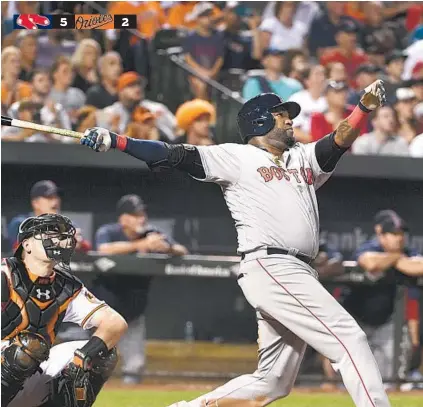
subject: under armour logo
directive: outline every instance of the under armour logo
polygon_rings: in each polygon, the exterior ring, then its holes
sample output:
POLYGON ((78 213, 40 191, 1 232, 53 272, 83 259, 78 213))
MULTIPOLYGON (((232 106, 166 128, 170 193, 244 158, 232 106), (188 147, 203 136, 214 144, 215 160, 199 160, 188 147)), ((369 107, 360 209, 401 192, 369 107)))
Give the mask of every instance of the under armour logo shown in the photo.
POLYGON ((55 255, 60 255, 61 253, 61 251, 59 250, 54 250, 53 253, 55 255))
POLYGON ((51 293, 50 290, 47 290, 43 292, 42 290, 38 288, 36 291, 37 292, 36 297, 41 300, 44 296, 44 300, 49 300, 51 299, 50 294, 51 293))

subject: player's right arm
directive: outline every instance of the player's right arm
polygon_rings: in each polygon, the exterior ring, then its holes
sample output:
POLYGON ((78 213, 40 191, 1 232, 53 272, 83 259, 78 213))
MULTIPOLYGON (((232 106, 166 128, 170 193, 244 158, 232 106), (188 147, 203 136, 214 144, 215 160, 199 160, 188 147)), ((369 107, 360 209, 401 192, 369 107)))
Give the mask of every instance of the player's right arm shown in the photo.
POLYGON ((80 144, 86 145, 97 152, 105 152, 112 148, 117 149, 147 163, 150 169, 177 169, 186 172, 197 180, 228 185, 237 181, 240 174, 239 149, 245 146, 233 144, 224 144, 216 146, 202 146, 198 147, 184 144, 171 145, 163 142, 135 139, 113 133, 103 128, 96 127, 86 130, 80 144))

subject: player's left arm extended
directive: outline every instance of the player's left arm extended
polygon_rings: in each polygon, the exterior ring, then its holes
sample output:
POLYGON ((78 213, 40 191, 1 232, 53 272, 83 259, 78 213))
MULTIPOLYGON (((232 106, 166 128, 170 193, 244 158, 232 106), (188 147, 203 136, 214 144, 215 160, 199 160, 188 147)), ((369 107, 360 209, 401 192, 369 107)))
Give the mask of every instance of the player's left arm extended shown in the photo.
POLYGON ((182 144, 171 145, 160 141, 156 141, 136 139, 131 138, 111 132, 104 128, 95 127, 86 130, 80 143, 89 147, 97 152, 104 152, 110 149, 117 149, 147 163, 150 169, 170 169, 175 168, 186 172, 198 179, 204 179, 206 176, 198 149, 194 146, 182 144))
POLYGON ((386 93, 382 80, 377 80, 367 87, 359 103, 348 117, 340 122, 335 131, 334 141, 339 148, 349 148, 358 137, 361 127, 366 120, 369 113, 386 103, 386 93))

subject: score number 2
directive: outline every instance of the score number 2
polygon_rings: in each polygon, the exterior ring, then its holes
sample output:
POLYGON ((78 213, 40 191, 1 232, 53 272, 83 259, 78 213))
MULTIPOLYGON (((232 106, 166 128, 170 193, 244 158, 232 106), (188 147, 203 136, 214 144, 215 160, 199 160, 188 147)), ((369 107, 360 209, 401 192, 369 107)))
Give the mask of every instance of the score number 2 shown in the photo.
POLYGON ((114 14, 114 28, 117 29, 136 29, 137 27, 137 17, 135 14, 131 15, 120 15, 116 14, 115 16, 114 14))

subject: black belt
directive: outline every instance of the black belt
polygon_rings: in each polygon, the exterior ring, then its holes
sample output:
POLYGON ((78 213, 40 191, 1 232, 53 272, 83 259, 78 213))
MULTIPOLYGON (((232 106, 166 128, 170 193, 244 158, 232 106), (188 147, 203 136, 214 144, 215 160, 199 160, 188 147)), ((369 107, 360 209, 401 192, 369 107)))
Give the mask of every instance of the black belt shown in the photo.
MULTIPOLYGON (((276 254, 291 255, 297 258, 307 264, 311 264, 314 260, 314 259, 307 255, 299 253, 295 254, 296 253, 291 253, 289 250, 281 248, 266 248, 267 254, 270 255, 276 254)), ((244 260, 246 253, 242 253, 241 255, 241 259, 244 260)))

